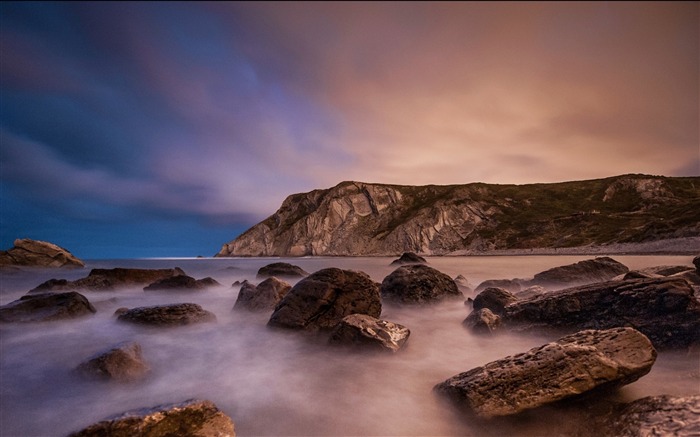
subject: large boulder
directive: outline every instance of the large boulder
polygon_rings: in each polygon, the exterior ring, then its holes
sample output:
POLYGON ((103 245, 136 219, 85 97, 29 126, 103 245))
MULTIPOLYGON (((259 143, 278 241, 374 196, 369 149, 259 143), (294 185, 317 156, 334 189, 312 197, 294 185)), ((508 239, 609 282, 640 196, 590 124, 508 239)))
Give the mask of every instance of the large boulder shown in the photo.
POLYGON ((270 277, 265 280, 256 286, 245 280, 242 284, 238 296, 233 308, 235 310, 261 311, 274 310, 277 305, 288 292, 292 288, 291 285, 274 277, 270 277))
POLYGON ((190 291, 203 290, 210 287, 220 285, 217 281, 212 278, 208 277, 198 280, 187 275, 182 274, 163 278, 156 281, 145 287, 144 286, 144 291, 190 291))
POLYGON ((390 274, 383 280, 380 290, 382 299, 390 303, 401 304, 417 304, 432 303, 451 298, 464 299, 463 295, 459 290, 453 279, 447 275, 429 266, 420 264, 413 264, 399 267, 390 274))
POLYGON ((54 244, 47 242, 28 239, 15 239, 14 246, 6 251, 0 251, 0 266, 19 266, 48 267, 52 268, 59 267, 84 267, 84 262, 73 255, 67 250, 54 244))
POLYGON ((110 291, 116 288, 121 287, 139 286, 143 287, 165 278, 169 278, 174 276, 185 275, 184 271, 178 267, 168 269, 144 269, 130 268, 92 269, 88 276, 74 281, 69 281, 62 279, 50 279, 33 289, 28 293, 42 293, 48 291, 77 290, 98 291, 110 291))
POLYGON ((137 343, 133 342, 124 342, 97 354, 80 364, 76 369, 78 373, 91 378, 124 382, 134 381, 139 379, 147 373, 149 369, 142 356, 141 346, 137 343))
POLYGON ((606 435, 613 435, 617 437, 672 436, 695 436, 700 435, 700 395, 682 397, 678 396, 661 395, 642 398, 628 404, 617 414, 606 421, 606 435))
POLYGON ((505 289, 496 287, 489 287, 479 293, 474 299, 472 304, 475 311, 485 308, 487 308, 496 314, 501 314, 506 306, 510 304, 519 301, 517 297, 505 289))
POLYGON ((94 314, 96 310, 86 297, 76 292, 66 292, 64 293, 49 293, 30 295, 26 295, 15 301, 0 307, 0 322, 37 322, 76 318, 94 314))
POLYGON ((301 278, 309 275, 310 274, 298 266, 282 262, 277 262, 266 265, 260 268, 257 273, 257 278, 277 277, 280 278, 301 278))
POLYGON ((582 261, 572 264, 553 268, 536 274, 533 279, 529 281, 529 285, 539 285, 549 288, 556 288, 564 286, 582 285, 610 280, 617 276, 628 272, 629 270, 625 265, 620 263, 609 257, 598 257, 598 258, 582 261))
POLYGON ((346 316, 352 314, 365 314, 375 317, 379 317, 382 308, 378 285, 366 274, 362 272, 335 268, 327 268, 318 271, 298 282, 285 296, 276 307, 268 323, 269 326, 295 329, 318 330, 328 330, 333 328, 346 316))
POLYGON ((410 330, 405 326, 363 314, 352 314, 343 318, 341 322, 335 327, 331 333, 329 340, 329 344, 340 345, 344 345, 363 349, 396 352, 404 345, 410 334, 410 330))
POLYGON ((216 316, 212 313, 203 309, 200 305, 192 303, 181 303, 175 304, 135 308, 124 311, 119 311, 118 320, 130 323, 153 326, 177 326, 216 321, 216 316))
POLYGON ((399 258, 391 262, 391 265, 414 264, 426 264, 427 262, 424 258, 412 252, 404 252, 399 258))
POLYGON ((585 329, 603 329, 624 326, 633 327, 646 335, 657 348, 687 347, 691 344, 700 342, 700 302, 694 295, 694 290, 686 280, 670 278, 652 278, 620 281, 613 281, 576 287, 555 291, 526 300, 522 300, 506 306, 501 314, 503 324, 510 329, 525 330, 552 328, 574 331, 585 329))
POLYGON ((211 401, 191 399, 180 403, 165 405, 149 408, 129 411, 106 419, 73 433, 68 437, 124 437, 143 436, 156 437, 179 436, 202 437, 235 437, 234 425, 230 417, 225 414, 211 401))
POLYGON ((631 328, 617 328, 608 330, 585 330, 520 354, 501 359, 459 374, 435 386, 436 391, 449 397, 468 412, 482 418, 510 415, 581 395, 609 390, 635 381, 650 371, 657 354, 650 341, 641 333, 631 328))

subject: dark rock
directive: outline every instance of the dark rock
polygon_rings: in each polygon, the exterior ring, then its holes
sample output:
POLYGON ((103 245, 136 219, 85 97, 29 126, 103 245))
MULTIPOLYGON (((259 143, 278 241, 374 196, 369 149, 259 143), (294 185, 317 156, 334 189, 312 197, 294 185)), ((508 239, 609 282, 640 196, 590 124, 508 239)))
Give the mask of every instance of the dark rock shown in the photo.
POLYGON ((391 262, 391 265, 410 264, 426 264, 427 262, 424 258, 412 252, 404 252, 401 257, 391 262))
POLYGON ((122 382, 133 381, 139 379, 145 375, 149 369, 143 359, 142 354, 141 347, 137 342, 119 344, 108 350, 100 353, 80 364, 76 369, 79 373, 88 377, 107 380, 113 380, 122 382))
POLYGON ((296 278, 305 277, 310 274, 298 266, 282 262, 278 262, 276 263, 272 263, 260 268, 257 273, 257 278, 263 278, 275 276, 276 277, 281 277, 296 278))
POLYGON ((198 290, 203 290, 212 286, 219 286, 220 284, 212 278, 208 277, 200 280, 196 280, 192 277, 185 275, 177 275, 175 276, 167 277, 154 282, 144 288, 144 291, 161 291, 168 290, 175 291, 198 290))
POLYGON ((546 294, 546 290, 541 286, 534 285, 536 286, 531 286, 524 289, 518 292, 514 293, 514 296, 519 300, 530 299, 541 295, 546 294))
POLYGON ((95 309, 86 297, 76 292, 67 292, 63 293, 50 293, 31 295, 26 295, 15 301, 0 307, 0 322, 36 322, 69 319, 90 315, 96 312, 95 309))
POLYGON ((16 239, 14 242, 14 247, 6 251, 0 251, 0 266, 21 266, 44 267, 56 268, 59 267, 84 267, 84 262, 77 258, 64 248, 48 242, 25 239, 16 239))
POLYGON ((268 323, 269 326, 296 329, 319 330, 326 330, 334 328, 345 316, 352 314, 366 314, 377 318, 381 313, 381 302, 378 285, 366 274, 362 272, 332 268, 327 268, 314 273, 298 282, 285 296, 276 307, 268 323))
POLYGON ((456 298, 463 299, 464 297, 453 280, 447 275, 429 266, 420 264, 400 266, 386 277, 381 284, 381 298, 388 302, 398 304, 420 304, 437 302, 447 298, 456 298))
POLYGON ((233 309, 238 310, 243 309, 251 311, 259 311, 274 310, 277 305, 288 292, 292 288, 291 285, 274 277, 270 277, 258 285, 257 287, 247 281, 243 282, 233 309))
POLYGON ((118 287, 141 286, 145 286, 162 279, 186 274, 183 270, 177 267, 172 269, 146 269, 124 268, 102 269, 93 269, 87 277, 72 281, 52 279, 41 284, 28 293, 34 293, 50 291, 58 291, 70 289, 93 291, 111 291, 118 287))
POLYGON ((622 437, 665 436, 693 436, 700 435, 700 395, 681 397, 662 395, 642 398, 628 404, 617 414, 606 421, 606 435, 622 437))
POLYGON ((484 333, 491 333, 497 330, 501 325, 501 319, 499 315, 495 314, 487 308, 484 308, 472 311, 462 323, 473 332, 481 334, 484 333))
POLYGON ((519 279, 492 279, 481 282, 473 292, 478 293, 488 288, 501 288, 506 290, 512 293, 518 292, 522 290, 522 284, 523 280, 519 279))
POLYGON ((695 257, 694 256, 693 263, 697 272, 700 273, 700 255, 699 255, 695 257))
POLYGON ((700 275, 697 271, 693 270, 688 270, 668 276, 668 278, 679 279, 683 279, 687 281, 692 285, 696 286, 700 286, 700 275))
POLYGON ((364 349, 396 352, 404 345, 410 334, 410 330, 402 325, 387 321, 378 319, 374 317, 362 314, 352 314, 343 318, 341 322, 333 329, 329 339, 329 344, 352 346, 364 349))
POLYGON ((134 410, 126 412, 89 426, 80 431, 73 433, 68 437, 129 437, 138 436, 159 437, 180 436, 203 437, 235 437, 234 425, 230 417, 225 414, 211 401, 191 399, 181 403, 157 406, 153 408, 134 410))
POLYGON ((168 305, 133 308, 118 315, 118 320, 120 321, 153 326, 175 326, 186 325, 205 322, 212 322, 216 320, 216 316, 212 313, 203 309, 201 306, 193 303, 182 303, 168 305))
POLYGON ((603 329, 624 326, 631 326, 645 334, 657 348, 667 348, 684 347, 700 342, 700 303, 694 295, 693 289, 685 279, 653 278, 621 281, 613 281, 576 287, 555 291, 527 300, 518 301, 505 307, 501 315, 503 323, 506 327, 518 330, 530 330, 550 327, 574 331, 585 329, 603 329))
POLYGON ((585 260, 572 264, 553 268, 537 274, 534 277, 529 283, 531 285, 539 285, 551 288, 565 286, 582 285, 610 280, 614 277, 628 272, 630 270, 626 266, 608 257, 600 257, 595 259, 585 260))
POLYGON ((486 307, 496 314, 501 314, 506 306, 510 304, 519 301, 517 297, 505 289, 496 287, 491 287, 482 291, 474 298, 472 306, 475 311, 486 307))
POLYGON ((450 397, 469 412, 484 418, 516 414, 523 411, 581 395, 603 392, 635 381, 649 372, 656 359, 656 351, 645 336, 632 328, 617 328, 603 331, 593 330, 582 331, 514 356, 507 357, 457 375, 435 386, 436 391, 450 397))
POLYGON ((453 279, 458 288, 458 290, 464 294, 469 294, 473 293, 473 288, 471 284, 469 282, 464 276, 460 274, 453 279))

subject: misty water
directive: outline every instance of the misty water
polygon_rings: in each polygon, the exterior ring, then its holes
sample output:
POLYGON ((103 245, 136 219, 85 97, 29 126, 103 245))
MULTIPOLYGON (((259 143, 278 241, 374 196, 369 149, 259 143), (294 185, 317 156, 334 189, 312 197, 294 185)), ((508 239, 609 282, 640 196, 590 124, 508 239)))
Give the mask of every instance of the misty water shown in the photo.
MULTIPOLYGON (((238 436, 287 435, 433 435, 571 435, 579 425, 571 417, 571 411, 553 409, 498 423, 485 423, 466 418, 432 391, 434 385, 456 374, 556 339, 549 336, 504 334, 493 336, 474 336, 461 325, 470 310, 461 300, 425 307, 384 307, 381 318, 406 325, 411 331, 407 345, 396 354, 358 353, 327 347, 318 337, 266 328, 269 315, 232 312, 239 288, 230 286, 234 281, 246 279, 254 282, 257 269, 274 261, 287 261, 311 272, 330 266, 365 271, 378 283, 395 268, 389 265, 392 258, 311 258, 154 259, 89 261, 83 270, 36 270, 1 274, 0 304, 6 305, 49 278, 77 279, 86 276, 91 268, 135 267, 142 268, 180 267, 196 279, 211 276, 223 286, 190 293, 146 292, 138 287, 107 292, 82 292, 98 310, 94 316, 70 321, 0 325, 0 436, 63 436, 102 419, 129 410, 197 398, 211 400, 234 421, 238 436), (134 383, 103 382, 83 379, 72 370, 89 357, 123 341, 138 341, 151 371, 145 379, 134 383), (116 309, 179 302, 195 302, 217 315, 217 322, 174 328, 147 328, 118 322, 113 315, 116 309)), ((453 277, 462 274, 475 286, 485 279, 526 278, 549 268, 591 258, 584 256, 487 256, 483 257, 431 257, 428 264, 453 277)), ((699 351, 661 352, 650 374, 610 396, 623 402, 658 394, 687 395, 700 393, 698 370, 699 351)), ((613 256, 632 269, 658 265, 691 265, 691 256, 613 256)))

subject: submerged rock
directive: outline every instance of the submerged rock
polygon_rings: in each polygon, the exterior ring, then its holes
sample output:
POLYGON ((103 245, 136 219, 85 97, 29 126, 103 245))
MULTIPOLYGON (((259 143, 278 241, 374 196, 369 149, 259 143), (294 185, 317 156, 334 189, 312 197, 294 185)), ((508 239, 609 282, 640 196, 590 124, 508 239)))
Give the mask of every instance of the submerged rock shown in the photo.
POLYGON ((144 288, 144 291, 178 291, 199 290, 203 290, 209 287, 216 286, 220 286, 220 283, 209 277, 198 280, 196 280, 192 277, 182 274, 184 275, 179 275, 163 278, 152 283, 144 288))
POLYGON ((276 277, 302 278, 310 274, 298 266, 282 262, 278 262, 276 263, 272 263, 260 268, 257 273, 257 278, 276 277))
POLYGON ((529 281, 529 285, 540 285, 549 288, 554 288, 564 286, 581 285, 605 281, 609 280, 619 275, 627 273, 629 270, 626 266, 608 257, 601 257, 582 261, 573 264, 556 267, 534 275, 533 279, 529 281))
POLYGON ((352 314, 365 314, 375 317, 380 317, 382 305, 380 298, 378 285, 366 274, 362 272, 332 268, 326 268, 314 273, 298 282, 284 297, 276 307, 268 323, 269 326, 296 329, 319 330, 326 330, 334 328, 345 316, 352 314))
POLYGON ((6 251, 0 251, 0 266, 20 266, 43 267, 55 268, 60 267, 84 267, 84 262, 76 257, 67 250, 54 244, 47 242, 28 239, 15 239, 14 246, 6 251))
POLYGON ((429 266, 420 264, 400 266, 386 277, 381 284, 381 298, 388 302, 399 304, 421 304, 438 302, 447 298, 456 298, 463 299, 464 297, 453 280, 447 275, 429 266))
POLYGON ((118 321, 154 326, 177 326, 216 321, 216 316, 212 313, 203 309, 200 305, 192 303, 181 303, 177 304, 134 308, 126 311, 119 309, 118 321))
POLYGON ((412 252, 404 252, 399 258, 391 262, 391 265, 410 264, 426 264, 427 262, 424 258, 412 252))
POLYGON ((48 293, 32 295, 26 295, 15 301, 0 307, 0 322, 37 322, 76 318, 94 314, 96 310, 86 297, 76 292, 66 292, 64 293, 48 293))
POLYGON ((75 370, 81 374, 88 377, 107 380, 113 380, 123 382, 138 380, 150 370, 143 359, 141 347, 138 343, 133 342, 129 343, 120 343, 106 351, 100 353, 80 364, 75 370))
POLYGON ((410 330, 404 326, 396 323, 378 319, 374 317, 362 314, 352 314, 343 318, 341 322, 335 327, 330 336, 329 341, 330 344, 351 346, 373 350, 380 350, 394 352, 398 351, 406 342, 410 334, 410 330))
POLYGON ((288 292, 292 288, 291 285, 274 277, 270 277, 256 286, 246 281, 243 282, 236 301, 233 308, 235 310, 263 311, 270 310, 274 310, 277 305, 288 292))
POLYGON ((145 286, 162 279, 186 274, 183 270, 177 267, 170 269, 147 269, 125 268, 101 269, 93 269, 87 277, 73 281, 69 281, 62 279, 50 279, 33 289, 28 293, 36 293, 50 291, 72 290, 103 291, 111 291, 118 287, 145 286))
POLYGON ((111 417, 69 435, 69 437, 132 437, 137 436, 160 437, 179 436, 202 437, 235 437, 234 425, 230 417, 225 414, 211 401, 192 399, 180 403, 156 406, 152 408, 133 410, 111 417))
POLYGON ((643 334, 631 328, 618 328, 607 330, 585 330, 517 355, 507 357, 457 375, 435 386, 437 392, 446 395, 470 413, 483 418, 516 414, 520 412, 584 394, 616 388, 635 381, 649 372, 656 359, 656 352, 651 343, 643 334))
POLYGON ((642 398, 628 404, 617 414, 606 421, 607 426, 606 432, 617 437, 670 436, 693 436, 700 435, 700 395, 681 397, 662 395, 642 398))

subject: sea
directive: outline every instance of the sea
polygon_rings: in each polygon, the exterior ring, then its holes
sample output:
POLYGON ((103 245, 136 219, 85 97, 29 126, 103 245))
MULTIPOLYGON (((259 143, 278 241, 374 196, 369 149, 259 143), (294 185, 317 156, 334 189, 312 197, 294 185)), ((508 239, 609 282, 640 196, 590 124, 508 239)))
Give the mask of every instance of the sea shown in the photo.
MULTIPOLYGON (((0 280, 0 306, 11 302, 50 278, 74 280, 86 276, 91 268, 182 268, 190 277, 214 277, 222 286, 188 293, 144 292, 142 287, 83 293, 97 309, 96 315, 74 320, 41 323, 0 325, 0 437, 63 436, 122 412, 197 398, 210 400, 232 419, 238 436, 530 436, 585 435, 589 428, 579 410, 591 407, 541 409, 512 419, 485 422, 469 417, 433 392, 433 386, 452 376, 506 356, 523 352, 556 339, 543 334, 472 335, 462 324, 471 308, 460 300, 422 307, 384 307, 380 318, 405 325, 412 332, 405 347, 396 353, 360 353, 329 347, 316 335, 270 329, 266 326, 270 313, 253 314, 232 311, 240 286, 233 283, 244 280, 256 283, 256 270, 272 262, 289 262, 311 273, 328 266, 363 271, 379 283, 395 269, 389 257, 312 257, 304 258, 192 258, 87 260, 85 268, 70 270, 33 269, 2 273, 0 280), (73 371, 81 362, 125 340, 139 342, 150 371, 144 380, 126 383, 86 380, 73 371), (116 321, 114 310, 180 302, 195 302, 216 315, 217 322, 163 329, 135 326, 116 321)), ((610 394, 601 402, 627 402, 650 395, 700 395, 700 350, 661 351, 649 375, 610 394)), ((593 256, 528 256, 427 257, 429 265, 453 277, 463 275, 474 287, 486 279, 532 278, 537 272, 587 259, 593 256)), ((661 265, 692 265, 692 256, 617 256, 612 257, 632 269, 661 265)))

